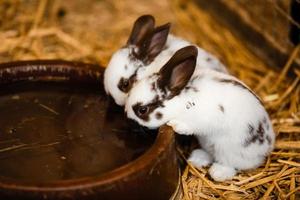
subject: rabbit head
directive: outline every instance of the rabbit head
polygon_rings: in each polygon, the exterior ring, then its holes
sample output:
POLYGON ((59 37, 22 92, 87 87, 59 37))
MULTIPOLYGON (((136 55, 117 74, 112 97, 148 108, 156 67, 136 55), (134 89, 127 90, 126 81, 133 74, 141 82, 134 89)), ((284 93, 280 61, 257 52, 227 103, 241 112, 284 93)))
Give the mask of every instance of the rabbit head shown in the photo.
POLYGON ((152 75, 137 82, 130 91, 127 99, 125 109, 128 117, 136 121, 140 124, 149 128, 156 128, 168 122, 172 117, 176 115, 176 107, 172 107, 170 101, 174 98, 180 98, 181 91, 185 88, 193 74, 196 66, 197 52, 197 48, 194 46, 187 46, 177 51, 163 67, 161 68, 159 72, 152 75))
POLYGON ((169 32, 170 27, 169 23, 156 28, 154 27, 155 21, 152 15, 143 15, 136 20, 134 24, 129 38, 126 45, 113 54, 104 74, 104 83, 105 89, 107 94, 111 95, 115 101, 119 105, 124 105, 127 97, 127 94, 132 86, 136 80, 136 75, 139 68, 144 67, 150 64, 155 58, 163 49, 166 43, 169 32))

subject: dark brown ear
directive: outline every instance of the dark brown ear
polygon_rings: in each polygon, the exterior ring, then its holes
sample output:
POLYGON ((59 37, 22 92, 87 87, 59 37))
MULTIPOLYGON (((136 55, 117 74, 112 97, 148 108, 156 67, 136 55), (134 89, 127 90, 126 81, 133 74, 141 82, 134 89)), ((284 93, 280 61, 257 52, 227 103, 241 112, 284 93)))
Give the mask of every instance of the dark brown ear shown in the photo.
POLYGON ((142 42, 143 43, 147 36, 148 36, 152 33, 154 29, 155 21, 154 17, 151 15, 144 15, 140 17, 135 21, 135 22, 129 38, 127 42, 128 45, 134 45, 141 46, 142 42))
POLYGON ((172 95, 176 95, 180 93, 180 92, 187 84, 194 72, 196 65, 197 56, 198 52, 196 47, 194 46, 187 46, 177 51, 170 59, 161 69, 159 72, 159 76, 158 85, 164 92, 166 89, 170 90, 170 91, 172 95))
POLYGON ((167 23, 167 24, 160 26, 154 29, 153 33, 151 37, 147 38, 147 41, 145 41, 145 45, 142 46, 144 47, 140 50, 141 56, 142 58, 143 56, 143 61, 146 63, 148 63, 154 60, 154 59, 163 49, 166 43, 170 29, 170 23, 167 23))

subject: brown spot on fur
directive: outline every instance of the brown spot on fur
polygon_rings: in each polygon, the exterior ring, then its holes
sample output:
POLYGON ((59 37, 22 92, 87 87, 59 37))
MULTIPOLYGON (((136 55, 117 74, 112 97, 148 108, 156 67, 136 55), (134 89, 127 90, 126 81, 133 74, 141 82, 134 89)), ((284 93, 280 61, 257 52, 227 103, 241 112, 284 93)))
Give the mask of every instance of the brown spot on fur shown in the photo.
POLYGON ((264 130, 262 122, 259 122, 259 125, 257 131, 256 131, 258 138, 259 143, 262 144, 264 142, 264 138, 265 130, 264 130))
POLYGON ((266 115, 263 119, 263 121, 262 121, 265 126, 266 130, 269 130, 270 129, 270 125, 268 121, 266 115))
POLYGON ((123 78, 123 77, 119 80, 118 87, 120 90, 121 91, 125 93, 126 93, 130 90, 129 85, 129 79, 123 78))
POLYGON ((250 124, 248 124, 248 131, 249 137, 245 140, 244 145, 246 147, 250 145, 252 142, 253 144, 254 131, 254 127, 250 124))
POLYGON ((155 83, 154 81, 151 85, 151 90, 154 91, 155 91, 156 87, 155 88, 155 83))
POLYGON ((208 56, 206 59, 207 62, 210 62, 211 60, 210 56, 209 58, 208 56))
POLYGON ((266 129, 269 130, 270 128, 270 126, 268 122, 266 125, 266 129))
POLYGON ((267 134, 266 139, 269 145, 271 145, 271 141, 272 143, 270 136, 268 135, 267 134))
POLYGON ((199 90, 197 88, 189 86, 186 86, 184 89, 185 92, 189 92, 191 90, 195 92, 198 92, 199 90))
POLYGON ((265 116, 263 119, 263 124, 267 124, 267 118, 265 116))
POLYGON ((156 97, 149 103, 145 105, 144 105, 140 102, 138 102, 134 105, 132 107, 133 111, 135 112, 136 116, 145 121, 149 121, 150 117, 150 115, 156 108, 160 107, 164 107, 163 102, 164 101, 160 100, 158 95, 156 95, 156 97), (147 112, 143 113, 140 112, 141 107, 142 108, 146 108, 147 110, 147 112))
MULTIPOLYGON (((136 104, 132 106, 132 108, 137 117, 138 117, 143 120, 147 122, 148 120, 149 122, 149 111, 147 113, 143 114, 142 115, 139 111, 139 109, 144 106, 141 104, 143 103, 140 102, 136 103, 136 104)), ((149 108, 147 109, 149 110, 149 108)))
POLYGON ((136 83, 136 73, 134 74, 128 79, 127 79, 123 77, 119 80, 118 87, 120 90, 121 91, 125 93, 128 93, 132 87, 134 83, 135 81, 136 83))
POLYGON ((247 90, 255 97, 256 97, 259 102, 263 105, 263 104, 260 98, 250 89, 240 82, 236 80, 230 79, 224 79, 216 78, 215 80, 222 83, 228 83, 241 88, 247 90))
POLYGON ((254 127, 250 124, 248 124, 248 128, 250 136, 251 135, 253 135, 254 127))
POLYGON ((219 110, 223 113, 225 112, 225 110, 223 105, 219 104, 218 106, 219 110))
POLYGON ((158 120, 162 118, 163 114, 162 116, 162 113, 158 112, 155 114, 156 119, 158 119, 158 120))
POLYGON ((257 140, 259 143, 259 144, 263 144, 264 142, 264 138, 265 130, 264 130, 262 122, 259 122, 258 126, 255 132, 254 131, 254 127, 250 124, 248 124, 248 129, 249 137, 245 140, 244 145, 246 147, 253 143, 256 143, 257 140))

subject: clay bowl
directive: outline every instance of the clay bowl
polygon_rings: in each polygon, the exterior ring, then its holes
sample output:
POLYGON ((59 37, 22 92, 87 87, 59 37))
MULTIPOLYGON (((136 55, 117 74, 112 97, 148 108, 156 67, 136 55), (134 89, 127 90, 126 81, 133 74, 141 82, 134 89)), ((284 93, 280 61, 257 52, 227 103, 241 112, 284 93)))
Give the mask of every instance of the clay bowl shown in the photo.
POLYGON ((168 127, 161 127, 156 133, 151 133, 127 120, 124 116, 122 109, 112 104, 103 91, 102 77, 104 69, 98 66, 81 63, 54 60, 50 61, 29 61, 0 64, 0 199, 53 199, 57 200, 64 199, 170 199, 178 186, 179 170, 175 151, 173 131, 168 127))

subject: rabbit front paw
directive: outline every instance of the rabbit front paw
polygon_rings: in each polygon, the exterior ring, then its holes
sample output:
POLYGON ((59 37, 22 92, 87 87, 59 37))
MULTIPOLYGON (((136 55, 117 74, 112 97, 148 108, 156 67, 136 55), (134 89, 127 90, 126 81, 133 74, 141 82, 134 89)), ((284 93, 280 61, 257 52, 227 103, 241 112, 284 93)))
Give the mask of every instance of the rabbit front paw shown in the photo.
POLYGON ((210 167, 209 172, 210 176, 216 181, 223 181, 232 179, 235 174, 236 174, 236 170, 232 167, 227 166, 217 163, 212 163, 214 164, 210 167))
POLYGON ((201 149, 197 149, 193 151, 188 159, 189 162, 193 165, 199 168, 207 166, 212 163, 213 159, 212 159, 211 155, 208 154, 208 153, 201 149))
POLYGON ((189 132, 189 127, 183 123, 176 120, 172 120, 168 122, 167 125, 171 126, 176 133, 181 134, 187 135, 191 134, 189 132))

